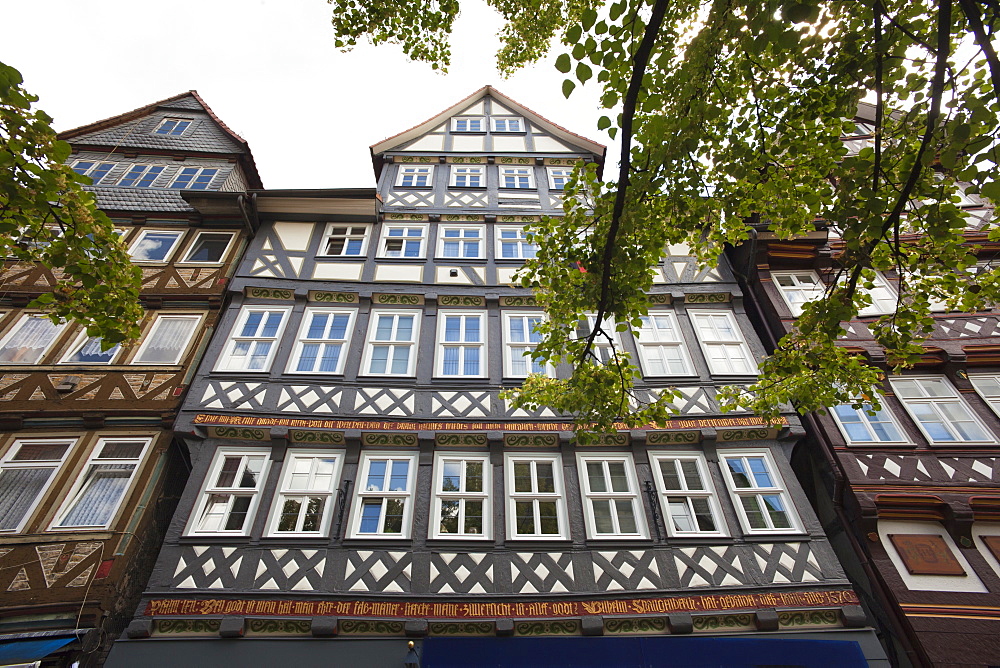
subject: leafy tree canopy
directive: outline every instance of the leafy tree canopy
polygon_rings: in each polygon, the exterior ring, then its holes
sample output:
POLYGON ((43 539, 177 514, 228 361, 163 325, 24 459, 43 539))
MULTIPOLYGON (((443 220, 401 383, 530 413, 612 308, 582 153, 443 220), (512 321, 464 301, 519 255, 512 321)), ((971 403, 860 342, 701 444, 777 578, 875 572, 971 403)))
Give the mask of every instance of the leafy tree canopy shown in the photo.
POLYGON ((101 336, 106 348, 139 335, 138 322, 144 312, 138 300, 141 270, 134 266, 110 219, 96 207, 94 196, 82 187, 91 183, 89 177, 79 175, 63 163, 70 155, 70 144, 59 140, 50 125, 52 119, 42 111, 31 107, 38 99, 21 88, 22 77, 16 69, 0 63, 0 254, 7 259, 0 269, 0 286, 4 279, 37 262, 53 271, 54 281, 49 292, 42 293, 29 304, 30 308, 43 309, 56 322, 71 320, 84 325, 91 336, 101 336))
MULTIPOLYGON (((615 364, 600 365, 591 351, 596 337, 608 337, 608 317, 620 328, 638 328, 652 283, 650 272, 668 244, 687 243, 704 264, 714 264, 727 243, 737 245, 764 228, 787 240, 825 226, 842 241, 838 277, 823 299, 808 304, 796 327, 761 366, 760 381, 745 391, 729 387, 722 398, 773 420, 787 401, 803 412, 866 397, 876 405, 881 372, 836 342, 847 322, 867 305, 875 271, 896 270, 900 277, 897 310, 870 327, 894 369, 913 364, 933 323, 928 310, 935 299, 964 312, 1000 303, 1000 277, 990 269, 976 271, 976 247, 966 238, 966 214, 959 205, 960 188, 1000 201, 1000 183, 996 179, 1000 70, 994 30, 1000 7, 994 0, 583 0, 487 0, 505 19, 498 65, 505 73, 540 57, 558 42, 557 65, 567 97, 580 85, 596 81, 608 112, 597 125, 623 141, 617 178, 601 184, 592 166, 578 168, 562 216, 535 227, 542 248, 523 276, 550 315, 538 353, 551 361, 571 361, 576 369, 570 379, 531 377, 515 395, 522 405, 546 404, 578 414, 581 424, 608 431, 617 419, 635 426, 664 418, 669 394, 651 405, 630 406, 631 380, 638 370, 620 355, 615 364), (853 134, 859 100, 874 99, 875 140, 850 153, 841 137, 853 134), (575 323, 587 313, 598 313, 600 326, 587 339, 577 339, 575 323), (582 262, 586 273, 568 265, 567 258, 582 262)), ((458 2, 332 0, 337 45, 348 48, 360 39, 399 43, 410 57, 447 69, 449 36, 458 2)))

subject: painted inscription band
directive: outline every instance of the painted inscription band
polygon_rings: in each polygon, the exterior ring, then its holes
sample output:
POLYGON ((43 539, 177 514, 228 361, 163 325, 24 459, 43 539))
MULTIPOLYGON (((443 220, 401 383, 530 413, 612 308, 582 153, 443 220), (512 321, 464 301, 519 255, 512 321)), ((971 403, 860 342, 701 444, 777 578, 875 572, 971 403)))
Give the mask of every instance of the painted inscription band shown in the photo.
MULTIPOLYGON (((228 415, 196 414, 194 424, 237 425, 258 427, 271 426, 307 428, 385 430, 466 431, 544 431, 548 432, 573 431, 573 424, 568 422, 449 422, 341 420, 321 420, 294 418, 273 418, 248 415, 228 415)), ((763 426, 763 420, 757 417, 741 417, 736 418, 688 419, 671 420, 655 427, 659 429, 687 429, 707 427, 763 426)), ((628 429, 624 423, 616 423, 615 428, 622 430, 628 429)), ((778 424, 784 426, 789 424, 783 416, 778 424)))
POLYGON ((659 598, 577 601, 503 602, 465 602, 461 603, 398 601, 329 601, 220 599, 154 599, 147 604, 144 614, 148 616, 167 615, 220 615, 227 614, 293 616, 322 616, 345 615, 355 617, 389 617, 451 619, 576 617, 586 615, 642 614, 680 612, 708 612, 728 610, 785 607, 801 608, 858 605, 858 598, 852 590, 688 596, 659 598))

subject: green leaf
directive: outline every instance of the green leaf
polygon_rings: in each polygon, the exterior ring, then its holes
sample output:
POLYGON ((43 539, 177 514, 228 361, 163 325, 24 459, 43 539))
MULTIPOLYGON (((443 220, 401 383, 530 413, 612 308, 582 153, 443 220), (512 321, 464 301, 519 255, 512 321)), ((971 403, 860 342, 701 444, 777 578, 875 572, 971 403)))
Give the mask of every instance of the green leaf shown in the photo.
POLYGON ((585 83, 589 79, 592 77, 592 70, 590 66, 585 63, 581 62, 577 64, 576 71, 576 75, 578 79, 581 83, 585 83))
POLYGON ((558 71, 564 74, 570 72, 571 68, 571 62, 569 54, 563 53, 558 56, 555 63, 555 66, 558 71))
POLYGON ((564 97, 569 98, 572 92, 576 86, 575 82, 569 79, 564 79, 562 86, 562 90, 564 97))
POLYGON ((598 119, 597 126, 598 130, 603 130, 611 126, 611 122, 610 118, 606 116, 603 116, 598 119))

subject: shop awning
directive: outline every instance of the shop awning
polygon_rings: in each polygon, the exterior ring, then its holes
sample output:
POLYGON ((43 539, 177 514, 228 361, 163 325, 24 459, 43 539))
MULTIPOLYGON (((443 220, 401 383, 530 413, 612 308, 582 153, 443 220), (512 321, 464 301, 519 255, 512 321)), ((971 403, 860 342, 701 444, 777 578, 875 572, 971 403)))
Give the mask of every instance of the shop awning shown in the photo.
POLYGON ((30 663, 45 657, 77 639, 75 635, 70 636, 8 640, 0 642, 0 667, 8 665, 30 663))

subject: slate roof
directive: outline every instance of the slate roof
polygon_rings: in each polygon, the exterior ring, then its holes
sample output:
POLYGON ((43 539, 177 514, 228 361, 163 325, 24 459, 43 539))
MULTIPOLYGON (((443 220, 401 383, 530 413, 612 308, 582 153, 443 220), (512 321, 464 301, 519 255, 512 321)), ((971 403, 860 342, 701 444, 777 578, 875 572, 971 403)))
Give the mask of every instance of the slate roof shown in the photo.
POLYGON ((196 212, 196 209, 186 202, 183 198, 180 190, 143 188, 95 187, 87 189, 95 194, 99 208, 106 211, 170 212, 196 212))

